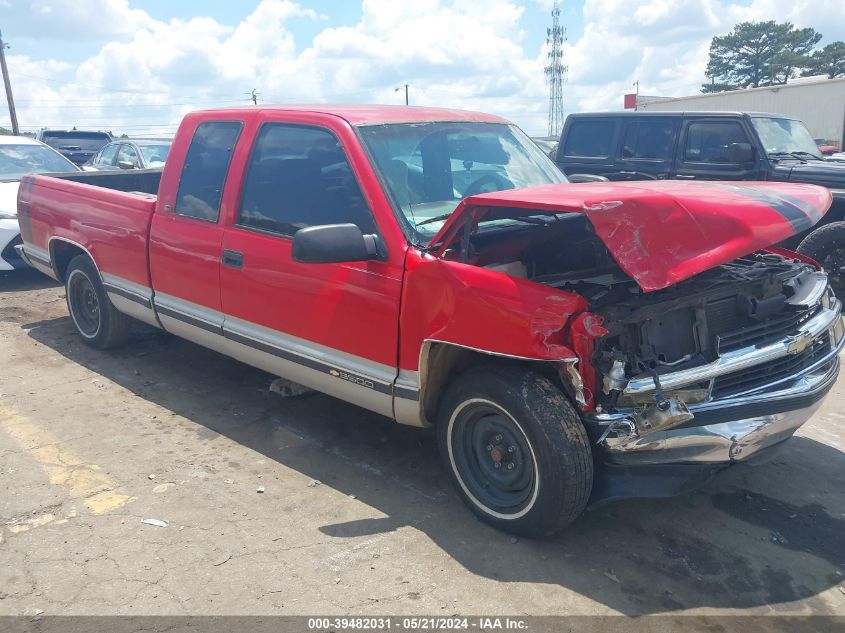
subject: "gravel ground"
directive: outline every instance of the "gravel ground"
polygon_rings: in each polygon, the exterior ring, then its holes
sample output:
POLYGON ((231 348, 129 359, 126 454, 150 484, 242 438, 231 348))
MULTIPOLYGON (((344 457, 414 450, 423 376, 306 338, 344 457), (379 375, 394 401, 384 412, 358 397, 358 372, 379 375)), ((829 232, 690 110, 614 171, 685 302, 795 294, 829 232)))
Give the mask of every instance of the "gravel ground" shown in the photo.
POLYGON ((563 614, 845 614, 845 415, 842 379, 816 415, 774 460, 762 466, 733 468, 697 491, 675 499, 619 502, 589 512, 557 539, 542 541, 515 540, 476 521, 450 489, 429 431, 400 427, 383 418, 321 394, 286 400, 268 391, 271 376, 177 338, 139 327, 128 346, 105 353, 86 348, 74 334, 60 286, 29 270, 0 277, 0 489, 0 614, 563 614))

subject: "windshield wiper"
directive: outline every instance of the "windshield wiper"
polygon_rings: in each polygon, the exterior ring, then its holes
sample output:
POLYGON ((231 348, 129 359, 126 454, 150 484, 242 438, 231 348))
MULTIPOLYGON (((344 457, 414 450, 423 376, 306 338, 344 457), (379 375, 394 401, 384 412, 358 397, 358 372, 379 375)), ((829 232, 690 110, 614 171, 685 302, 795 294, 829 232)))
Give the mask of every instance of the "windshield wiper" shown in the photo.
POLYGON ((444 214, 440 215, 429 218, 416 223, 415 226, 417 227, 425 225, 431 223, 448 219, 452 214, 451 212, 444 214))
POLYGON ((796 151, 794 152, 769 152, 768 155, 770 157, 789 157, 794 158, 800 160, 805 160, 808 156, 816 160, 823 160, 812 153, 801 151, 796 151))
POLYGON ((806 156, 810 157, 815 160, 823 160, 823 159, 816 155, 812 153, 804 151, 797 151, 791 153, 795 155, 806 156))

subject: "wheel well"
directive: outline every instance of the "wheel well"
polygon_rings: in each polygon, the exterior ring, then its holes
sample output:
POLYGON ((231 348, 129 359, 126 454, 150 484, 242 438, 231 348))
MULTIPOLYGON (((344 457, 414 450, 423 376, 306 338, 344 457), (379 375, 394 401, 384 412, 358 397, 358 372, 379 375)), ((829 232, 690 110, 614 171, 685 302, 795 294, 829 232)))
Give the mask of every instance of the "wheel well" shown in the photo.
POLYGON ((54 270, 59 281, 64 283, 67 269, 71 260, 78 255, 89 255, 83 248, 64 240, 54 239, 50 244, 50 259, 54 270))
POLYGON ((451 380, 471 367, 479 365, 523 365, 551 379, 554 384, 562 384, 553 363, 535 362, 491 354, 446 343, 428 343, 427 353, 424 352, 420 368, 421 372, 420 379, 422 387, 421 397, 422 413, 425 419, 433 423, 436 419, 440 399, 451 380))

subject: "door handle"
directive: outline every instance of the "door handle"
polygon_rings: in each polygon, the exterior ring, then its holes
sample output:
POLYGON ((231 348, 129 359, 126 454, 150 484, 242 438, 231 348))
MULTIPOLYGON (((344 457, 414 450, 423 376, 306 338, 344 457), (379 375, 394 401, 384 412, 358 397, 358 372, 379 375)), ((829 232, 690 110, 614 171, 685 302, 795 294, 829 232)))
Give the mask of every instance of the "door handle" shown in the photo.
POLYGON ((696 176, 692 175, 677 174, 674 178, 679 179, 691 180, 696 178, 696 176))
POLYGON ((239 269, 243 267, 243 253, 230 250, 223 250, 221 259, 221 263, 226 266, 239 269))

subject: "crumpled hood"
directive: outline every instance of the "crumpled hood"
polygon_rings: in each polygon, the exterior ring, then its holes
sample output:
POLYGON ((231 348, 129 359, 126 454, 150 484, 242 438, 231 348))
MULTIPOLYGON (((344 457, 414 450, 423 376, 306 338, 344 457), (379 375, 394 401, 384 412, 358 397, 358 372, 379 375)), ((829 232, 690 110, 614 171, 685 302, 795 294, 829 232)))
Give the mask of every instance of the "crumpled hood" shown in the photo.
POLYGON ((463 200, 430 243, 433 254, 439 256, 458 239, 465 223, 556 213, 583 213, 616 262, 644 291, 654 291, 670 286, 711 268, 779 242, 814 225, 830 207, 833 197, 828 189, 814 185, 762 182, 707 182, 650 181, 545 185, 476 195, 463 200))

